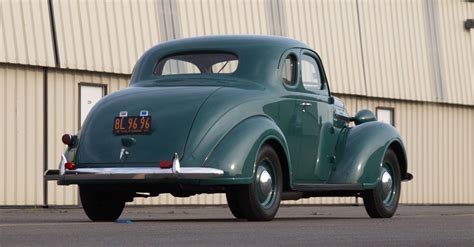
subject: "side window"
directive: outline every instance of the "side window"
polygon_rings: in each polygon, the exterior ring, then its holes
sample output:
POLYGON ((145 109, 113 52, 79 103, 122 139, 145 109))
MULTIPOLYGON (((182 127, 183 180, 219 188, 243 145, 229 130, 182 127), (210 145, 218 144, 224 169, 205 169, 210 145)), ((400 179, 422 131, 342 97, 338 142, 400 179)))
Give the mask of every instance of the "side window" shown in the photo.
POLYGON ((316 61, 313 57, 307 55, 303 55, 301 59, 301 66, 302 80, 304 88, 309 91, 319 93, 321 89, 322 85, 321 74, 318 65, 316 61))
POLYGON ((296 58, 295 56, 290 54, 285 60, 282 67, 282 77, 283 83, 289 86, 294 86, 296 83, 296 58))

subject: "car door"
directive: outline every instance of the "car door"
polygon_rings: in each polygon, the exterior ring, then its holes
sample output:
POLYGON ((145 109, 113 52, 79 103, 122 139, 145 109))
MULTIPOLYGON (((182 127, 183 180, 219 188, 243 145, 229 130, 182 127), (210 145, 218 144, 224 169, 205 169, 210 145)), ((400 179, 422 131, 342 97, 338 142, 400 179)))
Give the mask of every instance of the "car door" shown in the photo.
POLYGON ((297 111, 301 112, 301 131, 298 137, 299 141, 299 157, 294 174, 296 183, 324 183, 328 178, 331 171, 334 160, 334 149, 336 142, 337 135, 336 130, 333 125, 333 108, 327 82, 322 65, 319 58, 316 53, 308 50, 302 50, 300 56, 300 91, 298 94, 297 111))
POLYGON ((283 54, 280 63, 277 83, 281 85, 282 91, 282 95, 279 96, 280 99, 275 103, 268 106, 264 109, 267 114, 272 116, 272 117, 285 135, 289 150, 290 162, 292 169, 292 173, 297 167, 299 155, 301 129, 302 127, 302 115, 300 110, 298 110, 299 105, 298 101, 295 97, 295 93, 298 91, 299 83, 298 63, 300 51, 300 49, 290 49, 283 54))

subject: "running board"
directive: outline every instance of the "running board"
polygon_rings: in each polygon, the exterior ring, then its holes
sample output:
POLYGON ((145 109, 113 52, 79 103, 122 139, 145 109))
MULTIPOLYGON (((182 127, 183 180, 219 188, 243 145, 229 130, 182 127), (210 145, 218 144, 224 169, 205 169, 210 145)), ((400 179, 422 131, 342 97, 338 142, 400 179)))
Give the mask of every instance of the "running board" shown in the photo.
POLYGON ((293 189, 297 191, 361 191, 365 189, 362 185, 354 184, 311 184, 299 183, 293 185, 293 189))

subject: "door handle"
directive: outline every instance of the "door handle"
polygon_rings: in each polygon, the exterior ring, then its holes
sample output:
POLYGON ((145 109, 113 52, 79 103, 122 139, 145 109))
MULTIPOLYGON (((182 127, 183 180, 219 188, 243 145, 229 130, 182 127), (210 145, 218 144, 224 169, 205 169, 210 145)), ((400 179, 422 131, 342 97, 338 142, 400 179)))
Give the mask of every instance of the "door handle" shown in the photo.
POLYGON ((310 106, 313 104, 308 102, 303 102, 299 104, 301 105, 299 106, 302 106, 302 112, 306 112, 306 107, 310 106))

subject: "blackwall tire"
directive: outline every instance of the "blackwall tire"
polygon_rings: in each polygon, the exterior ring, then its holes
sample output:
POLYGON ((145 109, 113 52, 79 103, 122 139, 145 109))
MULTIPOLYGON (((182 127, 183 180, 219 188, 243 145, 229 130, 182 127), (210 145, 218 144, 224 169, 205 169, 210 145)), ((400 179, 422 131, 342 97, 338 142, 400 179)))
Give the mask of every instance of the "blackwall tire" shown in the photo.
POLYGON ((368 214, 371 218, 391 218, 395 213, 398 205, 401 189, 401 176, 399 164, 396 154, 393 150, 390 149, 385 153, 382 165, 379 182, 375 188, 364 192, 363 193, 364 206, 368 214))
POLYGON ((81 202, 84 210, 89 219, 93 221, 114 221, 119 218, 123 210, 125 205, 125 201, 104 191, 98 191, 92 186, 87 186, 81 185, 80 187, 79 185, 81 202))
POLYGON ((240 210, 242 211, 243 217, 251 221, 269 221, 273 219, 278 211, 281 199, 281 194, 283 185, 282 170, 278 155, 272 147, 268 145, 263 145, 260 149, 256 161, 256 166, 254 179, 251 184, 242 186, 237 195, 240 210))
POLYGON ((235 218, 240 219, 245 219, 245 214, 243 208, 242 210, 240 204, 239 199, 239 195, 237 190, 233 189, 227 192, 226 193, 226 197, 228 206, 231 212, 235 218))

